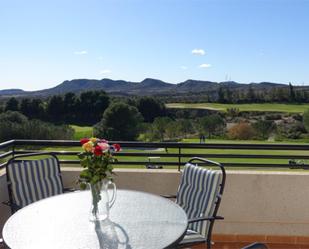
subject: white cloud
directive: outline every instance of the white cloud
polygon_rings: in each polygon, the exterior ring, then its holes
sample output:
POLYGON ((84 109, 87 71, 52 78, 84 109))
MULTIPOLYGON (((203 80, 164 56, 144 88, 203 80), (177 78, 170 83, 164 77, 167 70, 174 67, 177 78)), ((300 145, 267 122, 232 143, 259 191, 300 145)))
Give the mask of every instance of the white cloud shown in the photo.
POLYGON ((199 64, 199 68, 210 68, 211 66, 211 64, 207 64, 205 63, 200 65, 199 64))
POLYGON ((183 70, 185 70, 189 68, 186 66, 183 66, 179 67, 183 70))
POLYGON ((108 69, 104 69, 100 71, 99 74, 108 74, 112 72, 112 71, 108 69))
POLYGON ((197 55, 205 55, 205 51, 202 49, 193 49, 192 52, 192 54, 197 55))
POLYGON ((75 51, 74 54, 77 55, 84 55, 89 53, 85 50, 81 51, 75 51))

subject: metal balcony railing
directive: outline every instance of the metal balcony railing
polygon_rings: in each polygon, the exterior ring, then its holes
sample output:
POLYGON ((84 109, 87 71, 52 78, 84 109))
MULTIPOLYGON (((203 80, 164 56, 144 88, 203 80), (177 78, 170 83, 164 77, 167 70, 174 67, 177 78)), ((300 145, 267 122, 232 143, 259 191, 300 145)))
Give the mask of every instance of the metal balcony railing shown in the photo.
MULTIPOLYGON (((272 144, 220 143, 199 143, 153 142, 155 143, 143 142, 112 141, 109 143, 119 143, 123 150, 115 155, 119 161, 114 164, 122 166, 139 167, 153 164, 157 166, 170 167, 176 167, 179 169, 190 157, 203 157, 218 161, 228 168, 232 167, 237 168, 297 168, 304 169, 309 168, 309 164, 305 161, 309 158, 309 145, 305 144, 272 144), (150 159, 154 159, 153 163, 150 159)), ((80 164, 77 155, 81 150, 79 141, 63 140, 10 140, 0 144, 0 168, 5 167, 6 162, 14 155, 34 152, 45 151, 53 152, 58 155, 62 164, 80 164)))

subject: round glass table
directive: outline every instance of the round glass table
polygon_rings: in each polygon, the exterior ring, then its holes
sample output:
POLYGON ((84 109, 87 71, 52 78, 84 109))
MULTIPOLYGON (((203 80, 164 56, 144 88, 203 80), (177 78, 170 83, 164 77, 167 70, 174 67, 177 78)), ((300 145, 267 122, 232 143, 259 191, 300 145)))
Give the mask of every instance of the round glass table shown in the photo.
POLYGON ((61 249, 123 249, 160 249, 169 247, 181 240, 186 231, 187 225, 187 217, 183 209, 173 202, 167 199, 149 193, 126 190, 117 190, 117 198, 114 205, 111 209, 109 219, 99 222, 91 222, 88 218, 91 201, 90 191, 81 191, 54 196, 31 204, 20 210, 10 217, 3 228, 3 239, 7 246, 12 249, 40 249, 44 248, 61 249))

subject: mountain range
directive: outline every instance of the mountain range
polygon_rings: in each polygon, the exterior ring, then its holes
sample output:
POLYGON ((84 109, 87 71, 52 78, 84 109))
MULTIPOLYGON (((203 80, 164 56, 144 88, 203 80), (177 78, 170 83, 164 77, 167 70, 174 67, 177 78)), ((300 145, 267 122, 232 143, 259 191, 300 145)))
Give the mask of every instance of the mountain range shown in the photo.
POLYGON ((21 89, 8 89, 0 90, 0 97, 6 97, 13 96, 17 97, 30 96, 46 96, 58 94, 64 94, 68 92, 80 93, 80 92, 88 90, 103 90, 110 94, 117 95, 175 95, 177 94, 211 92, 216 91, 221 87, 227 87, 231 89, 238 89, 245 90, 250 88, 261 90, 267 90, 276 87, 287 87, 286 84, 266 82, 245 84, 232 81, 222 82, 203 81, 195 80, 189 80, 175 84, 165 82, 157 79, 147 78, 140 82, 133 82, 120 80, 104 79, 100 80, 86 79, 76 79, 68 81, 68 80, 52 88, 35 91, 25 91, 21 89))

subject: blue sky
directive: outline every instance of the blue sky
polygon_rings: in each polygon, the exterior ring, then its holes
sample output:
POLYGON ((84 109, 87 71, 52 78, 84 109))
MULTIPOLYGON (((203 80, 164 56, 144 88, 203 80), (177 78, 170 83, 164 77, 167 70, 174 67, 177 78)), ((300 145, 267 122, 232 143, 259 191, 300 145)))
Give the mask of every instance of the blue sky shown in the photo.
POLYGON ((64 81, 79 78, 99 79, 106 78, 140 81, 147 77, 157 78, 167 82, 176 83, 191 79, 219 81, 232 80, 245 83, 266 81, 287 83, 291 82, 296 85, 309 84, 309 1, 303 0, 108 0, 26 0, 1 0, 0 8, 0 89, 11 88, 21 88, 27 90, 34 90, 52 87, 64 81))

